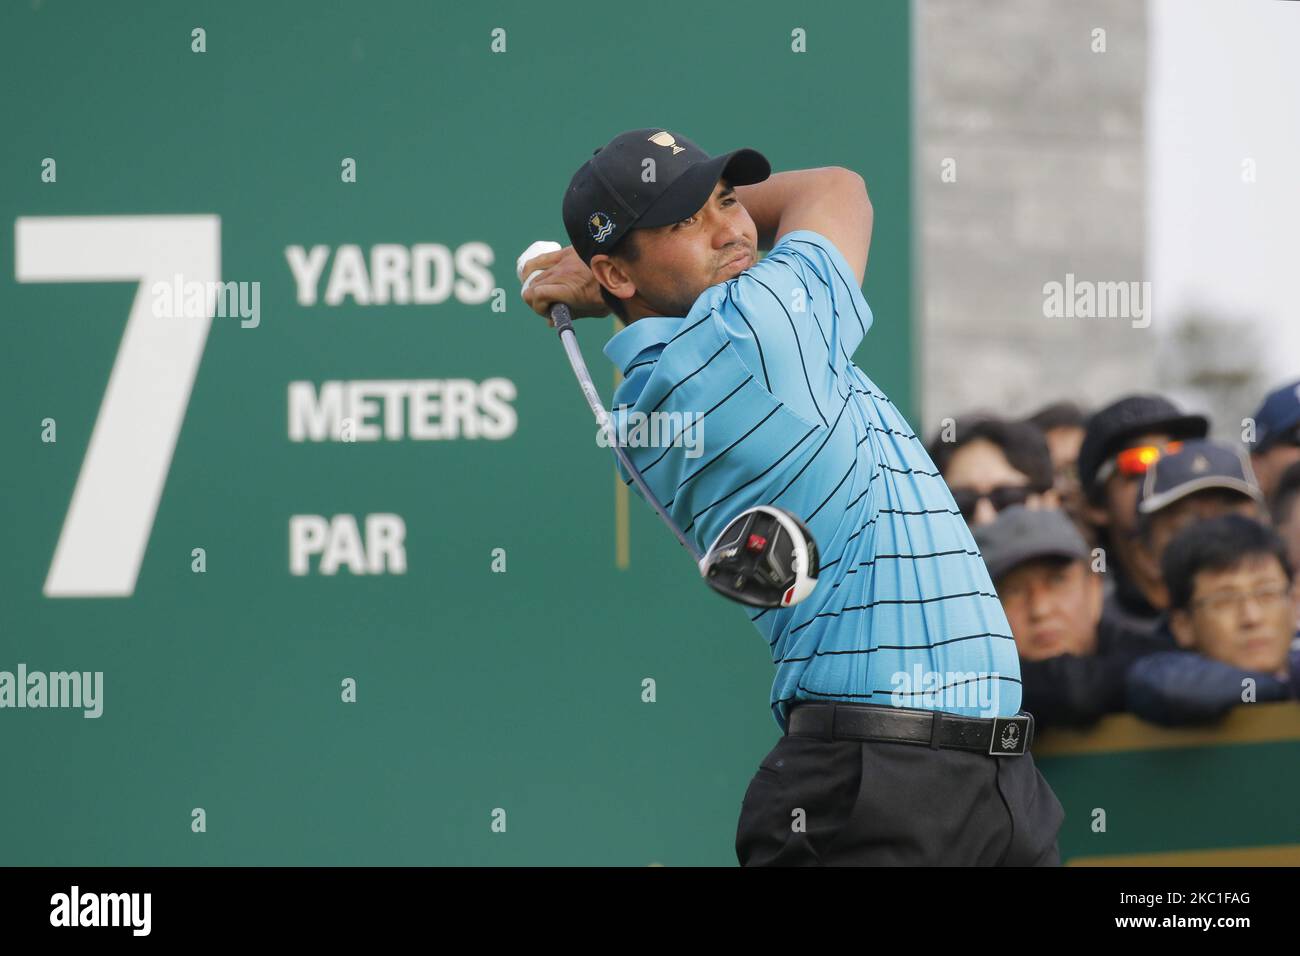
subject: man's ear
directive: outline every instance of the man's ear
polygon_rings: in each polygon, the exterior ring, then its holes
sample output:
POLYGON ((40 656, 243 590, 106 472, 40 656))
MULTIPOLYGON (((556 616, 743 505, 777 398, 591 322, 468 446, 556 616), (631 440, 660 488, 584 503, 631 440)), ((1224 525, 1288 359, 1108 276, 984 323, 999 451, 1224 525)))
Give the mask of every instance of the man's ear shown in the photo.
POLYGON ((616 260, 606 254, 598 254, 592 258, 589 267, 598 282, 612 294, 620 298, 626 299, 635 294, 636 288, 630 277, 616 260))
POLYGON ((1170 628, 1179 647, 1190 650, 1195 649, 1194 631, 1190 614, 1184 609, 1177 609, 1170 612, 1170 628))

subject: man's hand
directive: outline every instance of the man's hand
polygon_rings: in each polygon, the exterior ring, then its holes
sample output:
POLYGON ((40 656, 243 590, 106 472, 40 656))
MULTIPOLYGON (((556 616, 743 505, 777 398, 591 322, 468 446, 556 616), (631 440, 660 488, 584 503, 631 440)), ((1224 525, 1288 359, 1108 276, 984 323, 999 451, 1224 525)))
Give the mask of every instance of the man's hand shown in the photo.
POLYGON ((547 319, 548 326, 555 327, 549 315, 550 306, 560 302, 569 306, 574 318, 607 316, 610 311, 600 293, 600 286, 590 270, 577 255, 570 245, 557 252, 545 253, 527 261, 521 271, 525 279, 535 271, 542 270, 542 274, 535 277, 522 292, 522 297, 529 307, 547 319))

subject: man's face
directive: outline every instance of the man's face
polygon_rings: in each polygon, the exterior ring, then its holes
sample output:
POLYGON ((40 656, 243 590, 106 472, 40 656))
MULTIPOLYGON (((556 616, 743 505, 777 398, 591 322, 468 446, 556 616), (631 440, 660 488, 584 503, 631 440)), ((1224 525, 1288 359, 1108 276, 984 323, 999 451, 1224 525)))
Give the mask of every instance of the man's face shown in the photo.
POLYGON ((1277 559, 1269 554, 1250 557, 1228 570, 1204 570, 1196 573, 1191 602, 1187 609, 1175 611, 1171 617, 1171 627, 1180 646, 1240 669, 1280 675, 1286 672, 1289 646, 1294 630, 1290 591, 1285 573, 1277 559))
POLYGON ((973 513, 966 517, 971 527, 993 523, 997 516, 997 511, 990 499, 996 489, 1023 489, 1023 497, 1008 497, 1007 503, 1022 503, 1031 510, 1054 507, 1057 501, 1053 495, 1028 491, 1029 478, 1010 464, 1001 448, 992 442, 982 438, 976 438, 966 443, 953 453, 944 470, 944 480, 956 498, 967 499, 970 493, 981 496, 975 502, 973 513))
MULTIPOLYGON (((1126 475, 1116 468, 1105 483, 1102 506, 1087 505, 1086 516, 1093 525, 1107 528, 1109 532, 1109 545, 1122 568, 1140 583, 1145 582, 1148 588, 1158 586, 1159 578, 1158 566, 1152 564, 1148 552, 1140 547, 1137 537, 1136 502, 1143 475, 1126 475)), ((1148 433, 1136 437, 1125 443, 1125 449, 1147 445, 1163 446, 1169 443, 1171 436, 1161 433, 1148 433)))
POLYGON ((1259 521, 1262 517, 1254 500, 1226 489, 1208 489, 1187 496, 1150 515, 1146 547, 1155 567, 1159 566, 1168 543, 1184 527, 1198 521, 1230 514, 1239 514, 1259 521))
POLYGON ((1039 661, 1064 654, 1089 655, 1096 652, 1096 630, 1102 613, 1103 591, 1101 579, 1090 571, 1084 561, 1046 558, 1027 562, 1011 570, 998 581, 996 588, 1022 660, 1039 661))
POLYGON ((1079 451, 1086 433, 1082 426, 1058 426, 1044 432, 1053 463, 1053 490, 1059 503, 1059 508, 1067 514, 1091 543, 1094 539, 1085 516, 1085 500, 1078 474, 1077 463, 1079 451))
MULTIPOLYGON (((1131 541, 1137 532, 1136 505, 1139 489, 1145 476, 1124 474, 1117 469, 1108 478, 1105 487, 1105 513, 1102 523, 1110 527, 1113 544, 1131 541)), ((1125 444, 1125 449, 1149 445, 1161 447, 1171 442, 1168 434, 1151 433, 1136 437, 1125 444)))
POLYGON ((1082 426, 1057 426, 1044 432, 1051 456, 1054 469, 1058 474, 1068 473, 1077 460, 1083 439, 1086 433, 1082 426))
POLYGON ((628 262, 619 257, 595 256, 590 267, 607 288, 626 302, 630 321, 646 315, 686 316, 701 293, 711 286, 733 278, 758 260, 756 226, 731 186, 720 179, 706 204, 692 216, 673 225, 635 230, 639 256, 635 262, 628 262))

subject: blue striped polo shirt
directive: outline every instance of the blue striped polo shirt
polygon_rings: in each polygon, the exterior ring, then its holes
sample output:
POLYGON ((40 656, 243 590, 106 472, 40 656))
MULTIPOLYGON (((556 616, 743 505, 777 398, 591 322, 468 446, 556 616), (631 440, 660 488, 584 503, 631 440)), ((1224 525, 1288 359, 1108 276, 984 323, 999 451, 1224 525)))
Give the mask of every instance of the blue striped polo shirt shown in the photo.
POLYGON ((922 444, 896 407, 851 359, 874 319, 848 264, 829 240, 812 230, 788 232, 764 258, 734 278, 704 290, 686 317, 643 317, 611 337, 603 351, 626 375, 614 396, 611 417, 630 457, 679 526, 704 551, 736 513, 758 504, 776 505, 797 514, 811 529, 820 550, 819 582, 810 597, 792 608, 745 611, 766 641, 776 672, 770 698, 773 716, 783 732, 793 701, 839 700, 937 710, 972 716, 1012 716, 1022 705, 1019 664, 1011 631, 978 548, 943 479, 922 444))

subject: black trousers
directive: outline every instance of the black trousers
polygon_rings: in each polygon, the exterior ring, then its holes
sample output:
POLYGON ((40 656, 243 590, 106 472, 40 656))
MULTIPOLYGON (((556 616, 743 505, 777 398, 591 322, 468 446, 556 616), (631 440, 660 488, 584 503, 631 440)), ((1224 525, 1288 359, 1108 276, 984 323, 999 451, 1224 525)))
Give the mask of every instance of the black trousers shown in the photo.
POLYGON ((785 735, 763 759, 744 796, 736 837, 736 853, 741 866, 862 865, 1052 866, 1060 863, 1057 836, 1064 814, 1062 806, 1033 763, 1031 754, 1006 758, 899 742, 868 742, 785 735))

